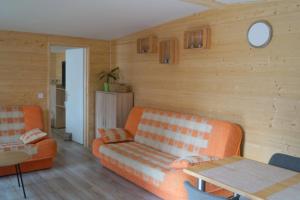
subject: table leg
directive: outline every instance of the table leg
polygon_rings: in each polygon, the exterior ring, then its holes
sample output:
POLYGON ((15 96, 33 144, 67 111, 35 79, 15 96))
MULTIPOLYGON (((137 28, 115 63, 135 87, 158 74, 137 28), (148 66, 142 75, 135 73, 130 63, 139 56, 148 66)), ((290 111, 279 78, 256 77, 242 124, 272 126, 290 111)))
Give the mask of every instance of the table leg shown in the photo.
POLYGON ((17 165, 15 165, 16 174, 18 182, 18 186, 20 187, 20 185, 19 174, 17 165))
POLYGON ((20 169, 20 164, 17 165, 17 166, 19 173, 22 187, 23 191, 24 198, 26 199, 26 195, 23 181, 21 167, 20 169))
POLYGON ((204 180, 200 179, 198 179, 198 189, 204 192, 205 192, 205 188, 206 182, 204 180))
POLYGON ((235 192, 233 196, 234 198, 233 199, 239 200, 240 196, 240 195, 236 193, 235 192))

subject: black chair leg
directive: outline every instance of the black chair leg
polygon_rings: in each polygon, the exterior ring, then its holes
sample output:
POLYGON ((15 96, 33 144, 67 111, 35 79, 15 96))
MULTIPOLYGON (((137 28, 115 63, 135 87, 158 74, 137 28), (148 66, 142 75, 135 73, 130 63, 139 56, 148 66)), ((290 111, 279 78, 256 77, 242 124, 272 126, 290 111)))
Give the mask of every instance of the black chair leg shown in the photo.
POLYGON ((22 188, 24 197, 26 200, 26 195, 23 181, 21 167, 20 169, 20 164, 17 165, 20 177, 22 188))
POLYGON ((19 176, 18 167, 19 166, 15 165, 16 174, 18 182, 18 186, 20 187, 20 183, 19 176))
POLYGON ((239 194, 234 194, 232 198, 229 199, 231 200, 239 200, 240 196, 239 194))
POLYGON ((201 179, 202 180, 198 179, 198 185, 200 185, 200 188, 199 189, 204 192, 205 192, 206 188, 206 182, 205 181, 201 179))

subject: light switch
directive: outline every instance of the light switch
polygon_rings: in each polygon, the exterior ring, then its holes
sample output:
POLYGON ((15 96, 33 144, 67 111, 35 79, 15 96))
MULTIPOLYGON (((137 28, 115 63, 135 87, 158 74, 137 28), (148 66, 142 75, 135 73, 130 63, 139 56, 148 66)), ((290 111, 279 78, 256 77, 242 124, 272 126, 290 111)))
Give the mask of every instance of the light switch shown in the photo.
POLYGON ((37 95, 38 100, 39 99, 43 99, 44 97, 44 93, 43 92, 39 92, 37 95))

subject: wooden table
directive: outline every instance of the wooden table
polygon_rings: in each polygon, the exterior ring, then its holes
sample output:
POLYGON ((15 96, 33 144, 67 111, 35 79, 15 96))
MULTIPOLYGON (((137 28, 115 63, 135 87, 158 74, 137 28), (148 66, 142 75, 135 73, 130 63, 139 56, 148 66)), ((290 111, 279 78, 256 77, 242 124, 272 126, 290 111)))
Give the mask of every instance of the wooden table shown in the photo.
POLYGON ((31 155, 23 151, 9 151, 5 152, 0 152, 0 167, 11 166, 15 166, 17 178, 19 187, 20 187, 20 181, 22 187, 24 198, 26 198, 26 195, 23 181, 21 168, 20 167, 20 163, 21 163, 27 160, 31 157, 31 155))
POLYGON ((188 174, 215 185, 251 199, 258 200, 300 200, 300 173, 273 166, 252 160, 236 156, 224 159, 205 162, 183 170, 184 172, 188 174))

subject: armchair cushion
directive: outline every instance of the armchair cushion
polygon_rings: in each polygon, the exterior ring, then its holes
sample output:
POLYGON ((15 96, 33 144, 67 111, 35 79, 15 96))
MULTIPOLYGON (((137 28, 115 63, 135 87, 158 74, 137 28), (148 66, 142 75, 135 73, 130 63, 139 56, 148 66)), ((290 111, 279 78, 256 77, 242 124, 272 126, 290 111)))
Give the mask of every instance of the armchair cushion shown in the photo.
POLYGON ((41 140, 46 138, 47 137, 47 133, 41 131, 40 129, 36 128, 34 129, 33 129, 24 133, 24 134, 20 136, 20 140, 25 144, 32 144, 37 142, 41 140))
POLYGON ((120 128, 115 128, 107 129, 101 128, 100 130, 99 128, 99 133, 100 133, 103 143, 112 143, 128 141, 133 141, 133 137, 129 132, 124 129, 120 128))

